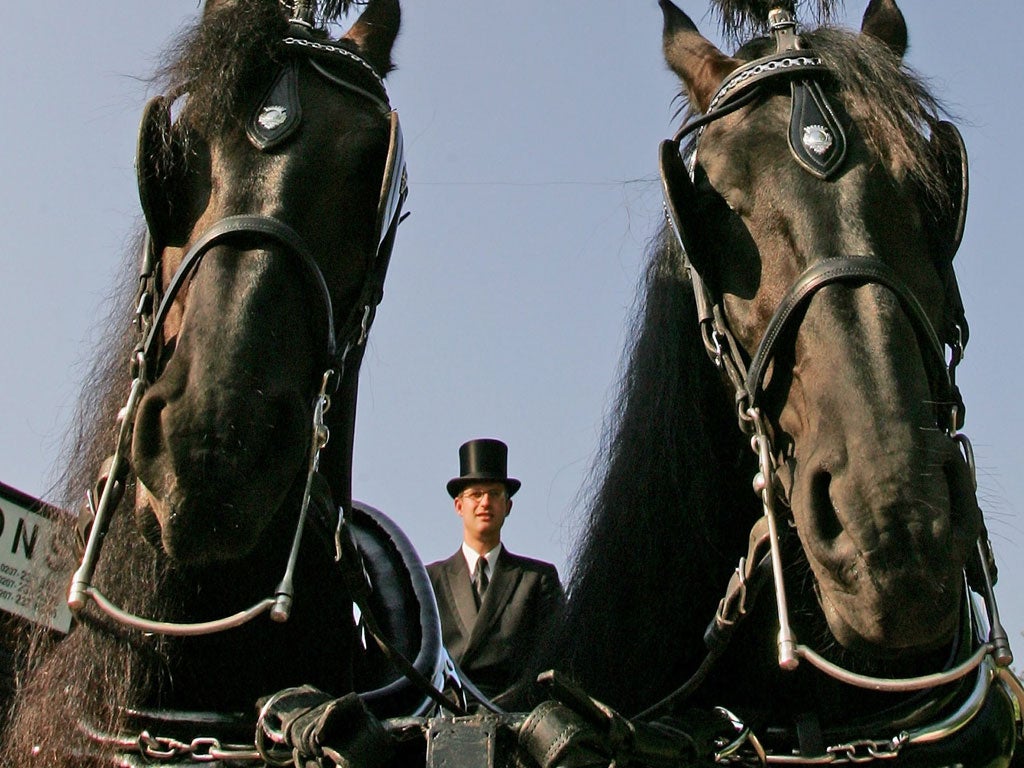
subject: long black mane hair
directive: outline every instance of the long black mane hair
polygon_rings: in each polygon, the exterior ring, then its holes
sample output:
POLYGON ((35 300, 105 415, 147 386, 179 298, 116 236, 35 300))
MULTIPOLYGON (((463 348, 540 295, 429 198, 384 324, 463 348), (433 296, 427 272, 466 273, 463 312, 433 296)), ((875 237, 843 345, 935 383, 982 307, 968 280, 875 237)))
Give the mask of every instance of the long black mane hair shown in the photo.
POLYGON ((667 692, 666 681, 682 681, 702 649, 701 630, 708 623, 751 521, 749 484, 735 479, 752 475, 751 451, 737 446, 735 415, 717 372, 707 359, 696 321, 694 296, 683 267, 683 254, 670 227, 663 227, 653 242, 634 331, 635 338, 620 383, 620 394, 610 420, 609 434, 594 472, 601 475, 569 577, 567 614, 553 654, 559 665, 595 696, 631 714, 667 692))

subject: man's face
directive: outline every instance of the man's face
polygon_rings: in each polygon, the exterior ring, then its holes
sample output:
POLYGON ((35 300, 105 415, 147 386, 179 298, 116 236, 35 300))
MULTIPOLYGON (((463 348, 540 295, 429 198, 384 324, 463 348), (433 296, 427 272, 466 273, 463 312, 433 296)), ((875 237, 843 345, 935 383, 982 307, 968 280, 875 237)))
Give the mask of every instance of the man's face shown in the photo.
POLYGON ((463 520, 464 529, 468 540, 480 539, 496 543, 500 538, 500 531, 511 508, 512 502, 508 497, 505 486, 500 483, 475 483, 466 487, 455 499, 455 509, 463 520))

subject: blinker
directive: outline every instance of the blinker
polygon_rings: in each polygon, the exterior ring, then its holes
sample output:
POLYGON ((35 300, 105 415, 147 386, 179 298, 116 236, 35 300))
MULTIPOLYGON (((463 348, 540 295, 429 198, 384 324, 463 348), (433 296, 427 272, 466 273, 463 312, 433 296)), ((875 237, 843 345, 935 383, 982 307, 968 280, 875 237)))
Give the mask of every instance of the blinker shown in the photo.
POLYGON ((270 150, 284 143, 294 134, 301 124, 302 115, 298 87, 298 61, 293 58, 283 66, 264 98, 256 107, 247 125, 247 136, 256 148, 262 151, 270 150))
POLYGON ((135 166, 140 203, 149 233, 156 243, 165 244, 169 227, 170 213, 168 209, 165 174, 170 161, 167 150, 166 143, 171 131, 170 105, 164 96, 158 95, 150 99, 145 106, 140 124, 136 150, 135 166))
POLYGON ((791 152, 801 167, 816 177, 825 180, 832 178, 841 169, 847 154, 847 140, 842 124, 818 80, 793 80, 791 84, 791 109, 788 139, 791 152))
MULTIPOLYGON (((844 129, 835 111, 817 79, 812 77, 791 80, 791 107, 788 139, 791 152, 799 164, 810 173, 820 179, 829 179, 840 169, 846 156, 847 143, 844 129)), ((776 8, 769 13, 770 29, 776 41, 776 54, 782 54, 799 50, 803 47, 796 31, 797 23, 794 16, 787 10, 776 8)))

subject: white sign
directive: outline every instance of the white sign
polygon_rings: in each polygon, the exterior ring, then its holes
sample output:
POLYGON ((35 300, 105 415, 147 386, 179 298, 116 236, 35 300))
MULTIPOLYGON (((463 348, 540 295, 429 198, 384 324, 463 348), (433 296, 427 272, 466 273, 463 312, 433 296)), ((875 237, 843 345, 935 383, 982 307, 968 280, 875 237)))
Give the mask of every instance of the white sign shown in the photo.
POLYGON ((37 500, 0 483, 0 609, 66 633, 70 627, 71 613, 63 597, 70 575, 51 571, 47 564, 51 522, 50 517, 62 513, 37 500))

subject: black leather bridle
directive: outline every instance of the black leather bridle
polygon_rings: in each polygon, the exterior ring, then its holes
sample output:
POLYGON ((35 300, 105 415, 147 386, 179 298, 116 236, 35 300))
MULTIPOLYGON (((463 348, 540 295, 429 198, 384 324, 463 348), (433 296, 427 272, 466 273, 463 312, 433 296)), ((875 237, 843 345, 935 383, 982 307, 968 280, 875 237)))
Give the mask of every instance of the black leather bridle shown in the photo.
POLYGON ((376 253, 366 273, 356 302, 342 326, 335 328, 333 301, 318 263, 302 237, 286 223, 271 216, 234 214, 216 222, 193 242, 165 289, 161 285, 161 256, 164 245, 150 210, 153 196, 147 171, 153 134, 170 125, 170 100, 158 95, 146 106, 140 131, 139 161, 140 193, 148 225, 140 273, 135 322, 140 335, 131 358, 132 385, 128 400, 118 417, 118 435, 114 453, 106 461, 79 526, 87 530, 81 564, 72 580, 67 603, 77 611, 90 599, 115 620, 143 631, 174 635, 206 634, 239 625, 266 611, 277 621, 286 621, 291 609, 293 573, 312 492, 323 483, 314 483, 321 451, 329 436, 323 420, 330 398, 346 375, 357 375, 357 371, 345 371, 353 352, 364 345, 383 292, 383 285, 408 189, 401 130, 396 111, 392 111, 383 82, 369 63, 349 49, 311 35, 309 21, 294 17, 282 45, 291 54, 249 126, 250 141, 260 150, 279 146, 292 137, 301 113, 294 86, 300 56, 333 84, 369 100, 389 123, 390 139, 377 210, 376 253), (163 342, 163 325, 177 296, 212 248, 239 240, 280 245, 302 271, 316 294, 323 335, 319 380, 313 402, 313 419, 305 491, 285 572, 273 595, 232 616, 199 624, 180 624, 150 620, 129 614, 107 600, 91 582, 110 517, 121 497, 129 470, 129 454, 137 407, 146 388, 156 379, 163 342), (260 120, 271 109, 277 120, 260 120))
MULTIPOLYGON (((887 679, 858 675, 833 664, 798 642, 790 626, 776 513, 775 458, 769 427, 761 409, 767 370, 784 339, 792 339, 803 315, 801 311, 821 288, 838 283, 876 283, 893 292, 910 321, 920 344, 936 410, 936 425, 960 445, 973 477, 975 469, 970 441, 958 431, 963 425, 964 408, 954 375, 967 341, 968 328, 951 261, 962 239, 967 197, 967 159, 961 135, 952 124, 943 121, 932 127, 936 143, 952 148, 953 156, 941 158, 952 179, 949 198, 955 206, 948 238, 935 255, 945 284, 948 323, 938 330, 911 289, 886 263, 871 254, 823 258, 811 264, 796 279, 775 310, 748 365, 730 329, 721 301, 709 288, 693 262, 702 245, 688 212, 698 209, 699 198, 694 182, 701 137, 705 126, 759 100, 767 85, 789 84, 792 101, 789 144, 795 162, 817 178, 830 179, 843 167, 846 154, 845 130, 819 81, 830 72, 813 51, 805 49, 795 31, 797 23, 790 12, 776 8, 769 16, 776 52, 748 63, 731 73, 718 89, 705 113, 682 126, 675 136, 660 145, 660 165, 667 219, 683 250, 684 266, 694 291, 702 337, 710 359, 724 372, 734 390, 740 429, 750 437, 760 467, 753 485, 765 513, 751 532, 750 544, 705 635, 709 652, 695 674, 677 690, 639 715, 647 718, 691 696, 723 653, 733 632, 767 579, 773 579, 780 627, 778 646, 780 667, 791 671, 803 658, 828 675, 849 685, 896 692, 924 690, 962 679, 978 670, 970 707, 964 706, 953 717, 956 730, 975 717, 989 695, 989 684, 996 676, 1018 701, 1023 692, 1009 668, 1013 658, 996 606, 991 573, 992 551, 986 535, 978 538, 978 575, 971 584, 981 595, 988 615, 982 618, 966 595, 960 634, 973 638, 973 647, 953 661, 947 671, 915 678, 887 679), (688 156, 683 155, 683 140, 693 137, 688 156), (987 642, 979 637, 987 623, 987 642)), ((925 727, 915 731, 921 740, 933 740, 949 723, 939 728, 925 727)), ((749 744, 751 736, 738 720, 739 743, 749 744)), ((900 741, 889 754, 874 757, 892 757, 905 743, 900 741)), ((758 744, 754 745, 760 761, 769 762, 758 744)), ((802 762, 796 757, 782 762, 802 762)))
MULTIPOLYGON (((829 179, 842 168, 846 148, 845 132, 817 79, 829 72, 814 53, 794 47, 796 39, 786 33, 796 22, 777 10, 775 27, 781 50, 750 62, 733 72, 716 92, 706 113, 682 126, 673 138, 660 145, 660 166, 667 217, 687 257, 685 268, 693 283, 698 305, 698 317, 706 347, 713 361, 727 373, 736 391, 741 427, 748 433, 753 431, 747 411, 760 406, 765 376, 782 340, 799 320, 799 310, 805 306, 819 289, 836 282, 861 282, 882 284, 895 294, 911 321, 923 350, 935 403, 947 412, 938 418, 939 426, 949 434, 963 425, 963 402, 955 383, 954 373, 967 340, 968 328, 951 262, 956 246, 943 259, 948 302, 951 306, 952 320, 940 335, 910 288, 886 263, 872 255, 823 258, 807 267, 786 293, 769 322, 749 365, 744 365, 720 304, 690 258, 701 249, 686 212, 696 207, 697 193, 692 179, 698 164, 699 140, 706 126, 760 99, 765 85, 789 81, 793 103, 789 143, 795 161, 820 178, 829 179), (831 156, 822 159, 794 138, 808 128, 822 128, 832 137, 831 156), (683 157, 683 140, 696 135, 689 159, 683 157), (949 364, 944 348, 952 350, 949 364)), ((962 236, 963 217, 961 213, 956 245, 962 236)), ((956 132, 956 128, 947 122, 941 130, 956 132)), ((966 192, 956 194, 966 203, 966 192)))
MULTIPOLYGON (((143 114, 137 162, 141 197, 147 225, 134 319, 140 336, 131 356, 132 384, 127 403, 118 416, 118 434, 114 454, 106 460, 78 524, 84 543, 81 563, 72 580, 67 603, 79 611, 89 599, 119 624, 156 635, 188 636, 220 632, 245 623, 267 611, 275 622, 289 619, 293 594, 292 578, 308 516, 320 534, 333 537, 337 565, 353 603, 360 609, 362 628, 401 677, 377 689, 359 694, 364 704, 384 714, 422 713, 434 704, 464 715, 464 708, 439 692, 448 673, 433 596, 421 563, 403 533, 381 513, 354 502, 349 510, 336 506, 326 480, 318 472, 319 454, 329 438, 324 419, 331 397, 346 378, 358 375, 358 363, 383 292, 383 285, 408 189, 401 128, 382 81, 369 63, 349 49, 312 34, 313 3, 298 2, 282 47, 291 54, 247 127, 248 138, 261 152, 285 144, 295 132, 301 113, 296 82, 301 59, 332 84, 369 101, 389 123, 389 143, 376 215, 376 249, 356 300, 343 323, 336 328, 333 301, 320 267, 303 237, 281 219, 260 215, 232 215, 215 222, 192 243, 166 287, 161 287, 162 232, 152 208, 159 181, 148 166, 154 145, 170 127, 170 100, 159 96, 150 101, 143 114), (163 327, 173 302, 212 248, 238 242, 278 245, 297 266, 313 290, 323 340, 318 362, 321 373, 312 407, 313 415, 305 487, 285 571, 272 595, 231 616, 200 623, 164 622, 131 614, 108 600, 92 582, 106 528, 125 488, 136 411, 142 395, 158 375, 163 346, 163 327), (403 648, 411 643, 406 630, 396 628, 402 617, 377 618, 380 611, 404 608, 387 602, 406 597, 410 586, 416 599, 419 646, 412 661, 403 648)), ((160 761, 194 753, 195 745, 217 744, 217 752, 230 761, 280 763, 273 730, 260 716, 256 745, 222 749, 218 740, 201 736, 192 746, 165 739, 105 733, 80 724, 95 743, 160 761), (265 729, 269 746, 260 746, 259 735, 265 729)), ((238 726, 230 717, 217 713, 170 713, 182 723, 204 732, 238 726)), ((142 721, 158 728, 169 713, 139 713, 142 721)))

